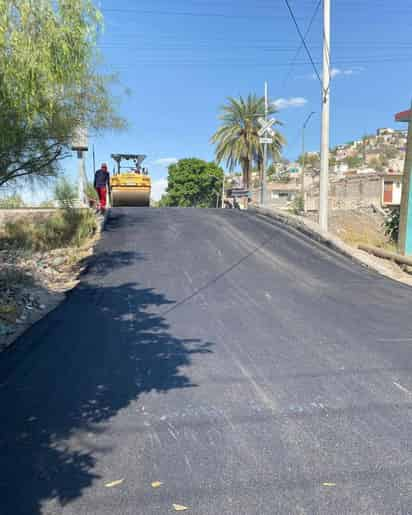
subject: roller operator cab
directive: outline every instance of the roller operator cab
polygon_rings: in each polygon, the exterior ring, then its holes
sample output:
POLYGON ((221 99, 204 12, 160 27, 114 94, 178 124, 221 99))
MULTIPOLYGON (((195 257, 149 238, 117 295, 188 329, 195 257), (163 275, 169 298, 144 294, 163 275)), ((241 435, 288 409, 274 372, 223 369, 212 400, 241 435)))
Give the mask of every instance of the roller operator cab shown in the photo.
POLYGON ((151 181, 147 169, 140 167, 146 157, 145 155, 127 154, 112 154, 112 158, 117 164, 115 172, 112 176, 110 181, 111 199, 111 203, 113 207, 146 207, 150 205, 151 181), (134 163, 125 166, 121 166, 123 161, 134 163))

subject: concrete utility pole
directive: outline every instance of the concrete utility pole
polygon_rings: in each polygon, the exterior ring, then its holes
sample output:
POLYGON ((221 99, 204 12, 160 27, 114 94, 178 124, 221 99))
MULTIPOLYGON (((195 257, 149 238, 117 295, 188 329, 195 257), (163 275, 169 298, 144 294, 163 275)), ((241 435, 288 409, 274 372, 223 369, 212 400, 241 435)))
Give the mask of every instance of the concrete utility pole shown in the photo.
MULTIPOLYGON (((266 185, 267 163, 267 143, 264 143, 263 167, 262 174, 261 198, 261 205, 264 206, 266 199, 266 189, 267 189, 266 185)), ((266 81, 264 87, 265 109, 265 122, 268 118, 268 85, 266 81)))
POLYGON ((224 203, 225 187, 225 174, 223 174, 222 185, 221 203, 221 208, 224 208, 224 203))
POLYGON ((397 114, 395 119, 399 122, 404 122, 408 123, 408 135, 406 156, 404 168, 402 187, 402 195, 400 209, 400 218, 398 242, 398 250, 400 254, 407 256, 412 255, 412 104, 411 109, 397 114))
POLYGON ((78 164, 78 199, 79 207, 84 207, 86 204, 85 188, 86 180, 85 153, 88 151, 88 138, 87 129, 83 127, 78 127, 73 136, 73 139, 71 147, 72 150, 77 152, 78 164))
POLYGON ((319 217, 319 223, 322 231, 328 231, 328 198, 329 176, 329 143, 330 121, 330 84, 331 80, 330 71, 330 0, 324 0, 324 26, 323 49, 323 69, 322 92, 322 119, 321 142, 321 157, 320 180, 319 217))
POLYGON ((306 211, 305 206, 305 130, 308 123, 310 119, 315 113, 316 112, 311 112, 307 117, 302 127, 302 163, 301 168, 302 166, 301 177, 301 194, 303 209, 304 213, 306 211))
POLYGON ((95 149, 94 144, 92 148, 93 156, 93 170, 92 177, 96 171, 95 154, 95 149))
POLYGON ((85 179, 86 175, 85 166, 85 160, 84 156, 85 152, 81 150, 77 150, 78 164, 78 197, 79 207, 83 207, 86 205, 85 196, 85 179))

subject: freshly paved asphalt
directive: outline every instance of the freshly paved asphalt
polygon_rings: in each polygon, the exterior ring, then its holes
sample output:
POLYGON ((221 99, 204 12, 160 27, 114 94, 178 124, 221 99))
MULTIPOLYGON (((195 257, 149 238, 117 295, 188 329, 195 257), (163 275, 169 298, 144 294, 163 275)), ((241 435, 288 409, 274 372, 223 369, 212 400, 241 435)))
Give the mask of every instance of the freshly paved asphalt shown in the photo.
POLYGON ((64 304, 24 335, 13 352, 0 357, 1 438, 0 443, 0 513, 6 515, 56 514, 73 515, 154 515, 174 513, 173 504, 185 505, 196 515, 351 514, 412 514, 412 290, 367 271, 298 234, 253 215, 230 210, 114 209, 97 252, 80 284, 64 304), (110 488, 104 485, 116 480, 124 481, 110 488), (159 489, 151 486, 153 481, 163 482, 159 489))

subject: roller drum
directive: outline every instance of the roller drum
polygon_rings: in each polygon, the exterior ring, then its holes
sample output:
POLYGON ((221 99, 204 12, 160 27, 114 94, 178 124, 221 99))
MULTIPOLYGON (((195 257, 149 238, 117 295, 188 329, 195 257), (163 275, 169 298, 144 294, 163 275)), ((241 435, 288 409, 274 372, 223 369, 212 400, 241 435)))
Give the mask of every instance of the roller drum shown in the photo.
POLYGON ((111 193, 111 201, 113 207, 148 207, 150 204, 150 191, 127 190, 125 189, 120 190, 118 189, 113 189, 111 193))

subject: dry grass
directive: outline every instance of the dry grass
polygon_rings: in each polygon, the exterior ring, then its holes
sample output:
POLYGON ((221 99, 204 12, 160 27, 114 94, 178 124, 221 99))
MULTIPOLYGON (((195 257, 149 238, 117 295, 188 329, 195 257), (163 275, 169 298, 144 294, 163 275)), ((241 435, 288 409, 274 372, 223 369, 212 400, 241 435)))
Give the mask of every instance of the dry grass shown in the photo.
POLYGON ((92 237, 96 233, 97 227, 96 217, 90 210, 78 210, 69 208, 54 213, 50 216, 43 219, 34 221, 29 218, 21 218, 17 220, 6 222, 0 235, 0 246, 4 248, 17 249, 22 249, 32 251, 45 251, 65 247, 80 247, 92 237))
POLYGON ((364 244, 386 249, 387 250, 396 251, 395 246, 388 238, 385 234, 383 224, 383 217, 377 213, 358 211, 343 211, 333 213, 330 219, 330 231, 352 247, 356 247, 360 244, 364 244))

